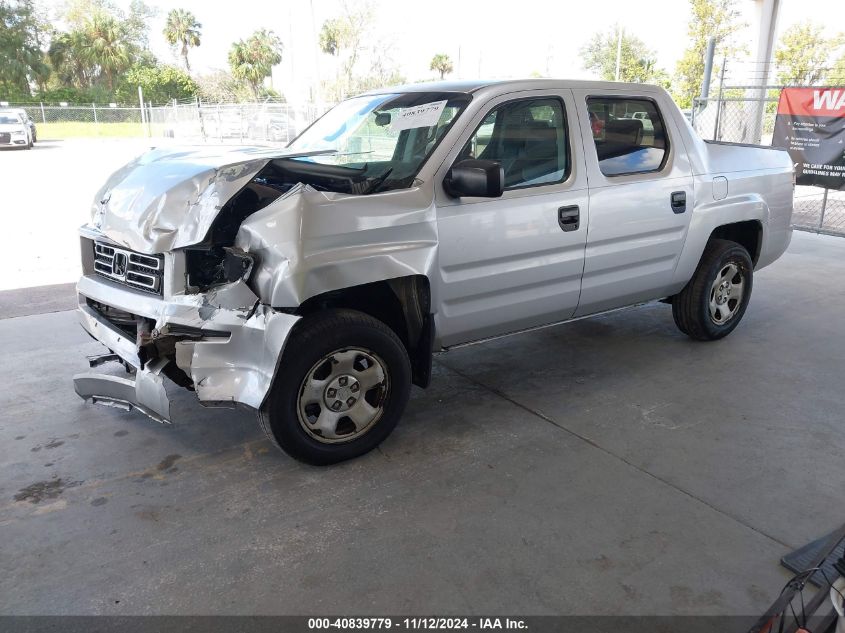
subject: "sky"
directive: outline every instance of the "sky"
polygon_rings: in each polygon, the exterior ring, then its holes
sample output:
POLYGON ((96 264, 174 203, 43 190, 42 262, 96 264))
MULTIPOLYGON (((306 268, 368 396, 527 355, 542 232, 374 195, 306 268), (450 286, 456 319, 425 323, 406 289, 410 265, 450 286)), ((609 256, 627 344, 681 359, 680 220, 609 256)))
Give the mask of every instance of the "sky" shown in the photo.
MULTIPOLYGON (((629 0, 507 0, 427 0, 421 3, 398 0, 372 0, 376 16, 367 45, 374 46, 395 61, 401 73, 410 81, 430 79, 436 75, 427 68, 434 53, 448 53, 455 65, 454 79, 527 77, 533 73, 562 78, 590 78, 592 74, 582 68, 579 51, 595 32, 606 30, 617 22, 656 52, 657 64, 672 73, 687 44, 688 0, 652 0, 637 2, 629 0)), ((165 16, 172 7, 190 9, 202 24, 202 45, 190 52, 192 69, 201 73, 227 66, 227 53, 231 43, 261 28, 272 29, 284 41, 283 63, 274 70, 273 85, 290 100, 305 100, 316 77, 327 79, 334 75, 333 59, 317 52, 317 34, 324 20, 341 13, 341 0, 241 0, 237 3, 214 0, 147 0, 159 13, 150 22, 150 48, 160 59, 177 64, 177 58, 162 37, 165 16)), ((829 36, 839 27, 845 31, 845 2, 841 0, 782 0, 777 32, 808 18, 826 25, 829 36)), ((755 1, 738 0, 747 28, 739 37, 753 53, 755 45, 755 1)), ((731 70, 739 74, 751 68, 737 64, 731 70)), ((118 0, 118 4, 128 5, 128 0, 118 0)))

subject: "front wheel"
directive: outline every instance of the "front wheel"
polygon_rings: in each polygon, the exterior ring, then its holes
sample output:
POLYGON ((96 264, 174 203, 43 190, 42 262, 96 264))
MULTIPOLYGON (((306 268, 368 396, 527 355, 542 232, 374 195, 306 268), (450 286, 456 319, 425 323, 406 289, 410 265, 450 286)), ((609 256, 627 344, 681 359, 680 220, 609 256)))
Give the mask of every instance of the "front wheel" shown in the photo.
POLYGON ((747 250, 739 244, 728 240, 714 239, 709 242, 693 277, 681 292, 673 298, 672 303, 674 320, 679 329, 692 338, 698 340, 716 340, 728 335, 738 325, 744 314, 750 299, 753 281, 753 265, 747 250))
POLYGON ((269 395, 259 414, 260 425, 271 441, 294 458, 316 465, 326 465, 357 457, 373 449, 387 437, 399 421, 409 398, 411 378, 410 363, 404 345, 394 332, 383 323, 363 313, 351 310, 331 310, 303 318, 291 334, 269 395))

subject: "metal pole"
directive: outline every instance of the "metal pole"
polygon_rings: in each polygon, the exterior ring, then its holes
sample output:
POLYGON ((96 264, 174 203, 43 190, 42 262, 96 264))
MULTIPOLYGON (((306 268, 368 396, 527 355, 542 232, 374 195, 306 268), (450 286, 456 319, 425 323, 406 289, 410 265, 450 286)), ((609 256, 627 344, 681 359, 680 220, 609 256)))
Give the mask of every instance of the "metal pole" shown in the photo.
POLYGON ((92 102, 93 119, 95 124, 95 131, 99 133, 99 128, 97 115, 95 103, 92 102))
POLYGON ((45 109, 44 108, 43 102, 40 102, 40 107, 42 115, 42 123, 46 123, 45 109))
POLYGON ((708 37, 705 55, 705 60, 704 74, 701 87, 700 97, 702 101, 706 101, 709 96, 711 78, 715 49, 715 38, 712 36, 708 37))
POLYGON ((138 94, 140 114, 141 120, 142 132, 143 134, 145 120, 144 105, 142 88, 139 84, 138 89, 138 94))
POLYGON ((222 142, 222 126, 221 121, 220 104, 218 103, 216 108, 217 120, 218 142, 222 142))
POLYGON ((827 201, 828 199, 828 188, 825 187, 822 201, 822 205, 819 223, 819 231, 821 231, 823 227, 827 201))
POLYGON ((719 140, 720 122, 723 103, 722 99, 723 97, 724 79, 726 67, 726 57, 723 57, 723 62, 720 74, 720 81, 716 115, 714 127, 714 133, 713 140, 719 140))
POLYGON ((201 107, 200 100, 197 95, 195 98, 197 117, 199 122, 200 130, 201 137, 203 142, 206 142, 206 136, 203 119, 201 107))
POLYGON ((615 80, 617 83, 620 79, 621 61, 622 40, 623 36, 623 28, 618 26, 618 33, 617 50, 616 57, 615 80))
POLYGON ((748 125, 743 134, 742 141, 758 144, 762 141, 763 122, 765 114, 765 97, 771 68, 770 64, 774 50, 774 36, 776 30, 781 0, 755 0, 757 25, 757 48, 754 67, 755 71, 753 80, 749 82, 755 87, 748 91, 749 107, 745 109, 748 125))

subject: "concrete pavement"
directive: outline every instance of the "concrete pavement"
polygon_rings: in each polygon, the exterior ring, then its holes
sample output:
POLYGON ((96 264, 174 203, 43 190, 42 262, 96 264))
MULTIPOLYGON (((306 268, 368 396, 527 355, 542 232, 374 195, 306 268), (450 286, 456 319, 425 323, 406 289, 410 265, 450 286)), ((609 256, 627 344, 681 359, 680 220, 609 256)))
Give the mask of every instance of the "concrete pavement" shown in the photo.
POLYGON ((0 614, 451 614, 757 614, 773 601, 788 575, 778 564, 780 556, 842 524, 845 477, 842 374, 845 363, 845 239, 796 233, 788 255, 755 277, 754 296, 742 325, 723 342, 693 343, 675 329, 668 305, 654 304, 450 352, 437 359, 433 387, 415 392, 404 419, 381 449, 353 462, 322 469, 301 465, 270 447, 249 412, 203 409, 190 393, 175 388, 174 426, 160 426, 139 415, 84 405, 72 391, 71 376, 85 368, 84 356, 102 349, 83 334, 70 310, 0 319, 6 361, 0 367, 0 567, 0 614))

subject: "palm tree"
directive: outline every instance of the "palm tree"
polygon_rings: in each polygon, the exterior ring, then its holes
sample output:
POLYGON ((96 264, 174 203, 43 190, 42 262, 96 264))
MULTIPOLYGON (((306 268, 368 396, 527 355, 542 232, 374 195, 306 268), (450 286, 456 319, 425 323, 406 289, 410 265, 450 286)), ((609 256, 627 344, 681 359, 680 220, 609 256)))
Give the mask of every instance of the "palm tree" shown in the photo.
POLYGON ((262 29, 255 32, 246 40, 240 40, 232 44, 228 58, 232 74, 235 78, 246 82, 251 88, 256 99, 260 96, 259 89, 264 79, 271 75, 272 67, 282 61, 282 41, 271 31, 262 29))
POLYGON ((183 59, 186 70, 190 71, 188 56, 189 47, 199 47, 202 26, 190 11, 182 9, 172 9, 167 16, 166 23, 163 33, 169 44, 174 47, 181 46, 180 53, 183 59))
POLYGON ((448 54, 438 53, 432 59, 430 65, 430 69, 439 72, 441 81, 444 77, 444 75, 453 71, 453 64, 448 54))
POLYGON ((110 91, 114 90, 116 76, 130 67, 132 60, 132 52, 128 43, 124 26, 113 16, 98 12, 93 14, 91 18, 87 21, 84 28, 86 40, 82 45, 81 55, 85 62, 99 69, 101 76, 105 77, 106 84, 110 91))
POLYGON ((83 58, 83 51, 89 38, 81 31, 75 30, 73 31, 60 33, 51 41, 47 56, 61 83, 65 85, 70 85, 80 88, 90 86, 91 76, 88 66, 83 58))

